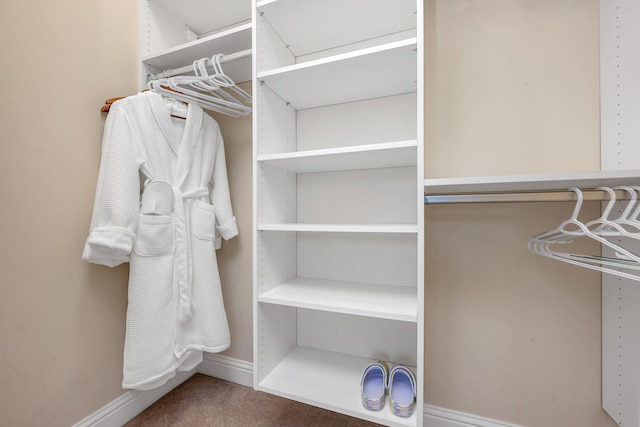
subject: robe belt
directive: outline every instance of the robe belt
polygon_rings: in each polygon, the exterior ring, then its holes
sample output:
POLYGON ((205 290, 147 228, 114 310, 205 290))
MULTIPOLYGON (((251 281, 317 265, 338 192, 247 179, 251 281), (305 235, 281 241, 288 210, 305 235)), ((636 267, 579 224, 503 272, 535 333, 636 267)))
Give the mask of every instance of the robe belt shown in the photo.
POLYGON ((207 187, 202 187, 183 193, 179 187, 172 186, 174 194, 174 208, 176 248, 174 260, 174 287, 177 283, 179 294, 179 318, 181 322, 189 322, 192 318, 193 305, 191 299, 191 293, 193 270, 193 266, 191 242, 191 236, 188 232, 187 218, 184 206, 184 201, 188 199, 195 199, 206 195, 210 192, 207 187))

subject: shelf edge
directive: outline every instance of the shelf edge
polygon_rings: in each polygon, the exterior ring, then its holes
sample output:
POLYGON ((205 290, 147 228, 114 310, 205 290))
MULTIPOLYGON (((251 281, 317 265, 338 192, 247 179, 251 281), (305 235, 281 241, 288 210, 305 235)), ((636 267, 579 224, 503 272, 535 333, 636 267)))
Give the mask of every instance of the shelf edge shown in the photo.
POLYGON ((278 68, 257 73, 257 79, 267 79, 268 77, 280 75, 305 69, 320 66, 331 63, 343 61, 359 57, 364 56, 417 44, 417 38, 413 37, 404 40, 388 43, 381 45, 336 55, 292 65, 278 68))
POLYGON ((520 192, 535 191, 566 190, 572 187, 580 187, 593 188, 604 185, 622 185, 622 183, 640 183, 640 169, 636 170, 583 172, 560 174, 532 174, 512 175, 424 179, 424 192, 428 195, 439 195, 461 193, 520 192))

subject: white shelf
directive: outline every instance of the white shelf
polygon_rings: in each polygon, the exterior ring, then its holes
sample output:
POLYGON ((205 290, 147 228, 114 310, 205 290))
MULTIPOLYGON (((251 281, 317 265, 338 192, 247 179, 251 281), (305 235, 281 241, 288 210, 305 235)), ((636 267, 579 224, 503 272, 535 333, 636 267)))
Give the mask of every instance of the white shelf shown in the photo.
POLYGON ((298 64, 258 73, 258 79, 290 104, 296 109, 303 109, 414 92, 417 88, 416 51, 416 38, 411 38, 400 41, 298 64))
POLYGON ((298 277, 275 288, 259 296, 258 302, 341 313, 374 317, 378 318, 413 322, 417 322, 417 288, 408 286, 387 286, 383 285, 314 279, 298 277))
POLYGON ((627 170, 623 171, 607 171, 561 174, 537 174, 477 177, 424 179, 424 190, 426 195, 460 194, 511 192, 551 191, 557 191, 566 190, 572 187, 587 188, 596 188, 600 186, 616 186, 621 185, 640 184, 640 170, 627 170))
POLYGON ((258 224, 257 230, 262 231, 276 231, 299 232, 319 232, 328 233, 332 232, 339 233, 384 233, 407 234, 413 234, 417 233, 417 225, 413 224, 310 224, 288 223, 282 224, 258 224))
POLYGON ((417 411, 410 418, 401 418, 394 415, 390 412, 388 401, 382 411, 369 411, 362 406, 360 391, 360 379, 363 368, 374 360, 303 347, 296 347, 279 363, 259 385, 260 390, 272 393, 287 398, 348 415, 391 426, 416 426, 417 411))
POLYGON ((388 2, 377 2, 373 8, 370 0, 325 0, 321 1, 299 0, 265 0, 257 3, 258 10, 275 30, 295 56, 300 56, 377 37, 381 35, 402 32, 416 27, 415 0, 396 0, 388 2))
MULTIPOLYGON (((212 56, 219 53, 230 54, 252 48, 252 23, 245 23, 188 43, 148 55, 141 58, 144 64, 153 68, 157 72, 169 69, 176 69, 191 64, 194 60, 212 56)), ((250 81, 252 69, 251 56, 239 60, 223 64, 223 71, 237 83, 250 81)))
POLYGON ((415 166, 417 162, 416 156, 417 142, 413 140, 385 143, 372 144, 337 148, 312 150, 300 152, 264 155, 259 155, 257 161, 297 173, 307 173, 367 169, 410 166, 415 166))
POLYGON ((215 30, 226 28, 251 19, 251 1, 247 0, 236 0, 232 1, 224 0, 181 0, 178 2, 174 0, 153 0, 151 1, 161 7, 164 13, 173 17, 175 20, 187 25, 199 35, 207 34, 215 30))

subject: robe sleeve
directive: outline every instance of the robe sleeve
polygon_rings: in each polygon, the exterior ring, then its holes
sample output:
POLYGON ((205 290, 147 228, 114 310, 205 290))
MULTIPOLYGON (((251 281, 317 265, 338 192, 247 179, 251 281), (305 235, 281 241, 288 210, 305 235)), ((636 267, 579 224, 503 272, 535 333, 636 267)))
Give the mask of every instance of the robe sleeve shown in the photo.
POLYGON ((218 129, 218 143, 215 156, 214 168, 212 178, 212 186, 211 199, 216 211, 216 233, 215 246, 217 250, 221 247, 221 238, 228 240, 238 235, 238 230, 235 216, 233 215, 227 173, 224 145, 221 133, 218 129))
POLYGON ((112 267, 129 261, 138 221, 140 197, 140 180, 138 172, 139 161, 137 159, 135 145, 135 136, 127 119, 126 111, 115 103, 111 108, 105 124, 101 160, 90 230, 82 256, 85 261, 112 267))

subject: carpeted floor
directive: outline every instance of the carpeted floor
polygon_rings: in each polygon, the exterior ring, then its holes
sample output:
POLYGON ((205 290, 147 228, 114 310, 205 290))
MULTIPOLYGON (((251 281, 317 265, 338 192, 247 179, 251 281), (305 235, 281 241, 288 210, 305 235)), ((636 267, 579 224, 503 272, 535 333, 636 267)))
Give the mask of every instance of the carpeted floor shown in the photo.
POLYGON ((301 426, 310 427, 318 426, 327 427, 339 426, 352 427, 370 427, 378 425, 369 422, 278 397, 267 393, 256 391, 251 388, 203 375, 196 374, 125 425, 127 427, 151 426, 156 427, 252 427, 297 427, 301 426))

